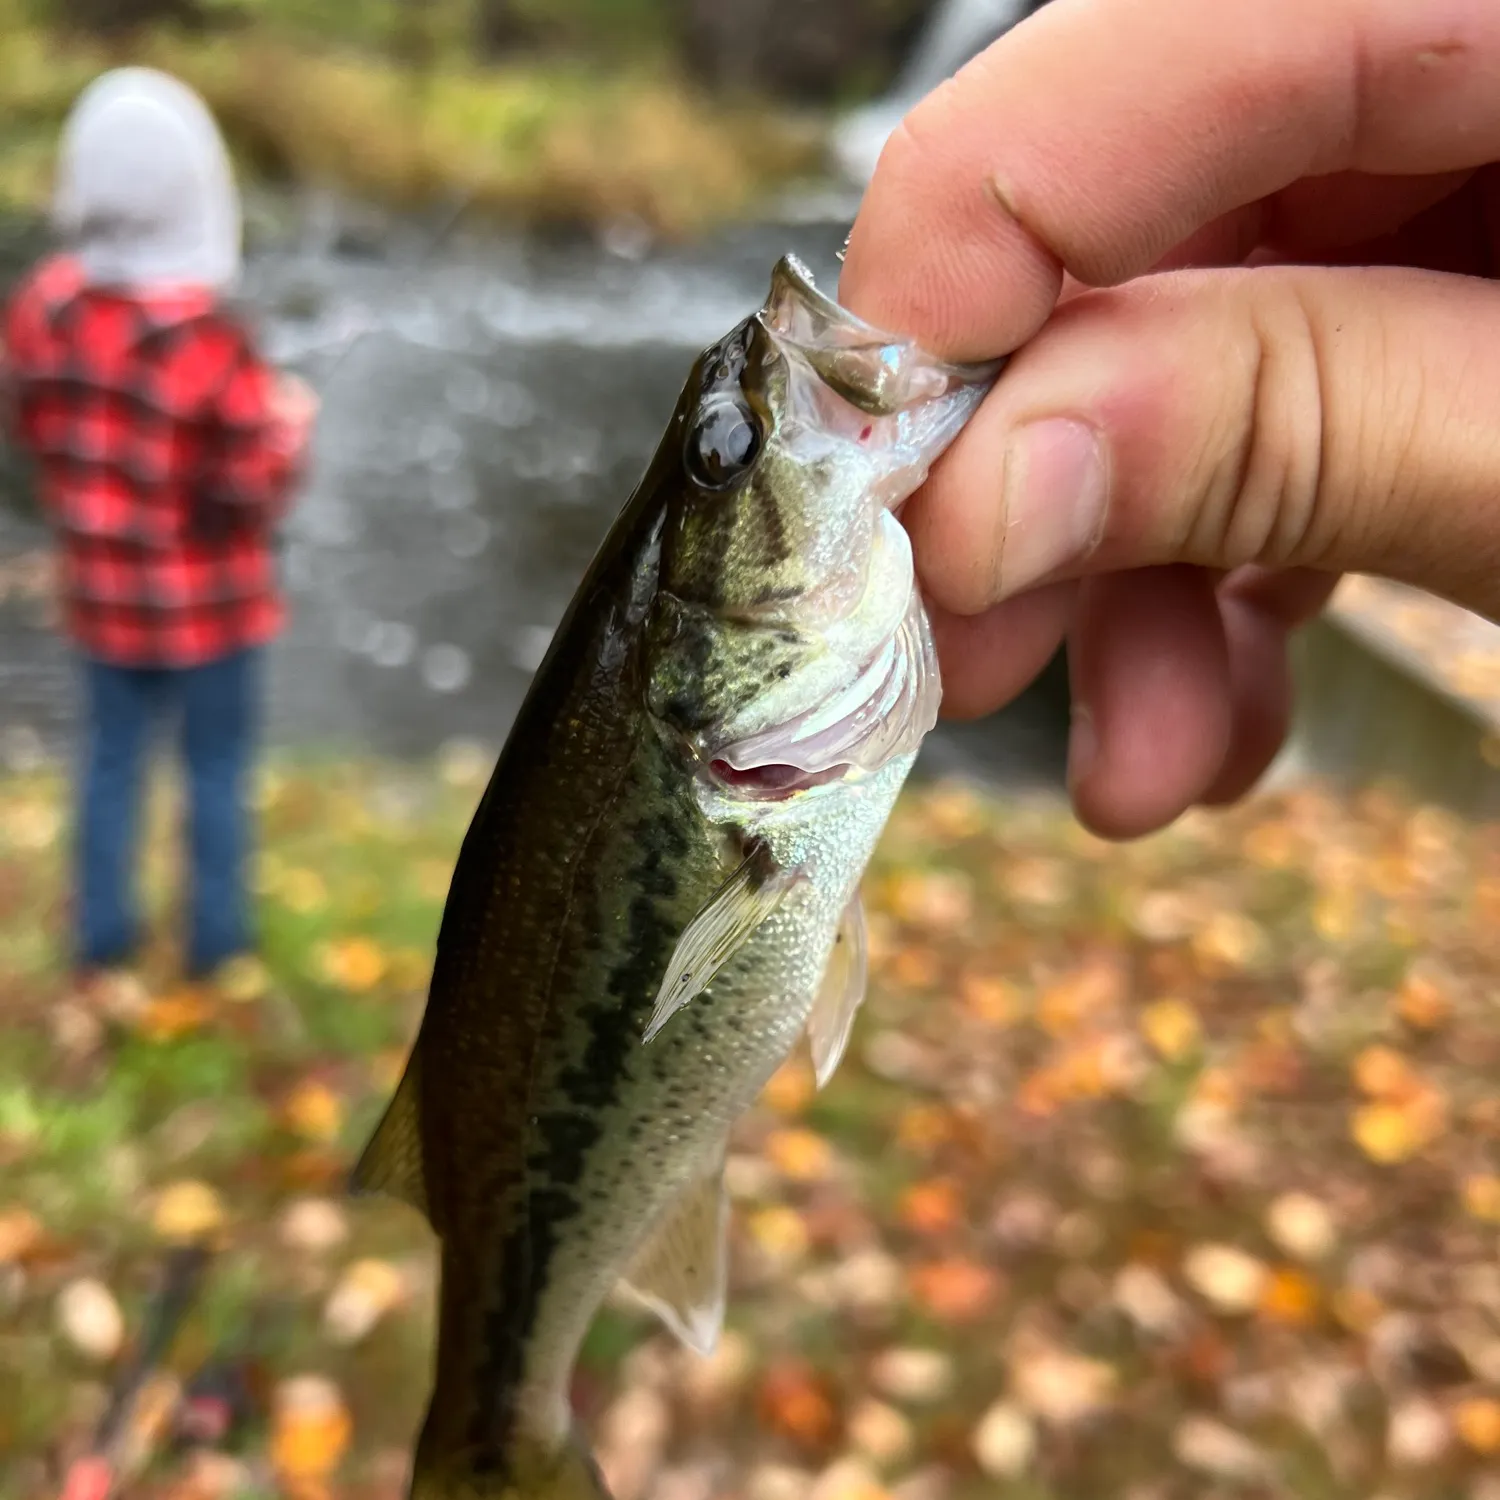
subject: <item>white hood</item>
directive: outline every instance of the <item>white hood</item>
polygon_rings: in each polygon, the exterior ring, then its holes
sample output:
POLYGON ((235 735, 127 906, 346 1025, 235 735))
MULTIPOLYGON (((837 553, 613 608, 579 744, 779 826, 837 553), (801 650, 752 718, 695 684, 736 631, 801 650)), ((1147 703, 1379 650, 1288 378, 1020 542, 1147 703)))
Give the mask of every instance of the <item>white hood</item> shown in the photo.
POLYGON ((188 284, 226 291, 238 278, 241 258, 241 222, 239 197, 222 137, 205 103, 185 84, 157 70, 128 66, 97 78, 78 98, 64 127, 54 188, 53 221, 92 284, 137 287, 188 284))

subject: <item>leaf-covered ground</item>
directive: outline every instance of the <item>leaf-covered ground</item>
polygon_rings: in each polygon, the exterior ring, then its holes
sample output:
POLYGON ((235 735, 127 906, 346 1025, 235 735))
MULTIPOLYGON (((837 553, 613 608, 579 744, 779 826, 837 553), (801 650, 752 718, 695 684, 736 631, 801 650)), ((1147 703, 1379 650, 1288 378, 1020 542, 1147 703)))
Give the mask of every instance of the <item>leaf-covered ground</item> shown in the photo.
MULTIPOLYGON (((591 1338, 576 1396, 619 1500, 1185 1500, 1221 1496, 1498 1500, 1500 1468, 1500 834, 1373 794, 1351 804, 1314 791, 1291 793, 1121 849, 1083 835, 1061 807, 939 785, 905 797, 867 881, 874 983, 849 1059, 822 1095, 799 1057, 780 1073, 734 1139, 732 1328, 710 1362, 682 1355, 630 1308, 607 1308, 591 1338)), ((205 1368, 238 1416, 227 1437, 192 1450, 161 1440, 131 1492, 207 1500, 244 1492, 397 1500, 425 1387, 434 1268, 426 1230, 400 1205, 344 1200, 341 1183, 397 1075, 417 1021, 450 864, 488 765, 459 751, 426 770, 283 763, 264 776, 259 870, 265 958, 210 994, 175 984, 168 947, 95 1011, 71 1001, 58 958, 67 831, 58 782, 49 775, 0 782, 0 1496, 51 1496, 94 1423, 160 1274, 164 1244, 208 1233, 219 1253, 171 1359, 183 1381, 205 1368)), ((174 802, 158 798, 146 875, 159 931, 171 931, 174 802)))

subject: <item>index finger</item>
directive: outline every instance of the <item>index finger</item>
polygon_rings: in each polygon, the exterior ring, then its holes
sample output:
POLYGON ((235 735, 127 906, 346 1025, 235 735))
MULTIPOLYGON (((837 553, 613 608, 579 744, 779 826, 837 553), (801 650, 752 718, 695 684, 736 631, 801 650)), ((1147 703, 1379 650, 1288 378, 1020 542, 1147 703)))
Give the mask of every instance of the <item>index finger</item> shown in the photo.
POLYGON ((1500 6, 1477 0, 1262 0, 1214 5, 1198 0, 1053 0, 914 108, 889 141, 869 186, 849 243, 839 294, 852 310, 951 359, 989 358, 1019 346, 1046 321, 1065 271, 1096 287, 1138 276, 1203 225, 1304 178, 1344 171, 1414 174, 1473 168, 1500 155, 1500 6))

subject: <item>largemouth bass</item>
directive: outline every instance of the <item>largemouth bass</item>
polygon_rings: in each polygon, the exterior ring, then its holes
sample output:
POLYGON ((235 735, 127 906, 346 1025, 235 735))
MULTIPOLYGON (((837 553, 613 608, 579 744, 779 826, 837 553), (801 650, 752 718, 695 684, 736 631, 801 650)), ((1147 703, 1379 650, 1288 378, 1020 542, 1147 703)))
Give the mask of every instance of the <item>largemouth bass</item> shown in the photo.
POLYGON ((938 706, 939 674, 906 534, 893 514, 980 401, 997 368, 950 366, 853 318, 789 256, 777 265, 765 306, 698 358, 658 451, 585 576, 530 689, 461 848, 442 922, 428 1004, 406 1072, 356 1172, 355 1189, 394 1193, 424 1212, 442 1245, 435 1385, 414 1460, 416 1500, 475 1495, 516 1500, 598 1500, 608 1494, 574 1426, 568 1393, 576 1353, 598 1307, 620 1278, 689 1346, 707 1353, 718 1337, 725 1304, 725 1137, 806 1030, 820 1083, 836 1068, 864 987, 864 939, 857 884, 938 706))

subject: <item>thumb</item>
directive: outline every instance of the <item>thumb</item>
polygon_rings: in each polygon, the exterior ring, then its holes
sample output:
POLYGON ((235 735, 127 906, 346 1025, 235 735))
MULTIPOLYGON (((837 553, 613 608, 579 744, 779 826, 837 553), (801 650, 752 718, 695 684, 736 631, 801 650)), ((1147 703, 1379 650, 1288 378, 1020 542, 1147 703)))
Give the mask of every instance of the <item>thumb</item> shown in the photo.
POLYGON ((1500 427, 1494 400, 1500 385, 1500 286, 1476 279, 1401 269, 1268 268, 1166 274, 1073 298, 1013 360, 995 389, 907 511, 920 571, 932 597, 952 612, 971 614, 1044 581, 1176 562, 1227 570, 1247 564, 1380 573, 1420 585, 1489 615, 1500 614, 1500 427))

